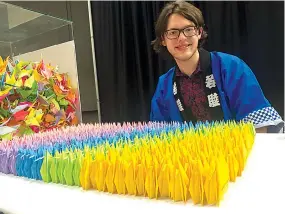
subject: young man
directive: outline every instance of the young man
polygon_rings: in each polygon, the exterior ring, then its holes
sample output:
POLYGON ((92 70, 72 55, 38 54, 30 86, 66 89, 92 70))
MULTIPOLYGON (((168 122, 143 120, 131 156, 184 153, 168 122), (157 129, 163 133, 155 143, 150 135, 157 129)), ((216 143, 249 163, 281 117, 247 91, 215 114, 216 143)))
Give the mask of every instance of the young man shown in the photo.
POLYGON ((190 3, 184 2, 174 2, 166 5, 162 11, 156 23, 156 38, 153 42, 155 52, 165 52, 170 53, 176 62, 176 66, 172 68, 165 74, 160 77, 155 93, 152 99, 151 106, 150 121, 191 121, 194 123, 197 121, 222 121, 220 120, 251 121, 254 123, 257 132, 271 132, 275 133, 280 132, 284 126, 284 122, 280 116, 265 97, 255 76, 251 70, 244 61, 235 56, 219 52, 209 52, 202 49, 202 45, 208 34, 203 30, 204 20, 201 11, 190 3))

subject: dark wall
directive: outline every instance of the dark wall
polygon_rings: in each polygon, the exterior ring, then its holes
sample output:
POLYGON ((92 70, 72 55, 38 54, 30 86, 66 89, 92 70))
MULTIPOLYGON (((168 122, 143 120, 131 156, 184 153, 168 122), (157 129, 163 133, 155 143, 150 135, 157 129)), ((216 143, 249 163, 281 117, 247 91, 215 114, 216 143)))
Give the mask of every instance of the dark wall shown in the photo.
MULTIPOLYGON (((52 1, 54 2, 46 1, 5 1, 5 2, 31 10, 37 12, 71 21, 73 22, 73 34, 75 42, 78 73, 82 110, 83 111, 92 111, 97 110, 97 103, 93 64, 90 33, 87 1, 52 1)), ((42 48, 50 46, 52 44, 59 44, 68 41, 72 35, 71 29, 67 26, 40 36, 36 41, 41 41, 40 44, 35 44, 32 39, 23 41, 17 44, 17 47, 27 51, 30 48, 38 47, 36 48, 42 48)))

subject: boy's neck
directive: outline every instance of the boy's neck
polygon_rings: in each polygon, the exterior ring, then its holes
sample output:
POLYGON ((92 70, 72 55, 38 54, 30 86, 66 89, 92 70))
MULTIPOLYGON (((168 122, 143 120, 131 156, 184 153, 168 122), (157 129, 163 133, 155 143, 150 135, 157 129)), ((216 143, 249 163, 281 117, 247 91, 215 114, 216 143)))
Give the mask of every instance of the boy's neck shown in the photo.
POLYGON ((199 51, 197 50, 190 59, 186 61, 182 61, 176 60, 176 62, 178 66, 180 71, 185 74, 189 76, 192 75, 192 74, 197 68, 199 61, 199 51))

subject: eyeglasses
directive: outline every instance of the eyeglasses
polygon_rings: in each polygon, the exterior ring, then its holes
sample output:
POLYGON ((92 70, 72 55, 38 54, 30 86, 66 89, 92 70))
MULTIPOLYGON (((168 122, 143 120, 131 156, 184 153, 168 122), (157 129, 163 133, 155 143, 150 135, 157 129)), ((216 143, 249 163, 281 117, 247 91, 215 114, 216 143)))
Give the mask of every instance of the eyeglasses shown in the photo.
POLYGON ((185 36, 186 37, 190 37, 194 36, 197 32, 197 27, 193 26, 189 26, 191 27, 187 27, 183 29, 171 29, 166 31, 165 34, 168 39, 175 39, 179 38, 181 31, 185 36))

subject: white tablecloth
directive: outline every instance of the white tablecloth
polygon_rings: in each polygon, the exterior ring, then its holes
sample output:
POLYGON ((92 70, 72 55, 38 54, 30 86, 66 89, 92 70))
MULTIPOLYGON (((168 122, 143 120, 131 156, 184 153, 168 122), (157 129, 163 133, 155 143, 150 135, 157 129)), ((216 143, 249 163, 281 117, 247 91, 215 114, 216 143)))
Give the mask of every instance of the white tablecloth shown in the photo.
POLYGON ((77 187, 71 187, 55 184, 50 184, 7 175, 0 174, 0 210, 6 211, 17 214, 62 214, 67 214, 76 213, 80 214, 95 213, 130 213, 134 214, 141 213, 147 214, 152 213, 158 214, 173 213, 196 213, 240 213, 250 211, 255 213, 265 212, 285 214, 285 134, 257 134, 256 141, 247 163, 244 173, 235 183, 231 183, 219 207, 205 207, 193 205, 190 200, 187 204, 163 200, 155 200, 146 198, 130 196, 112 195, 91 190, 84 191, 77 187))

